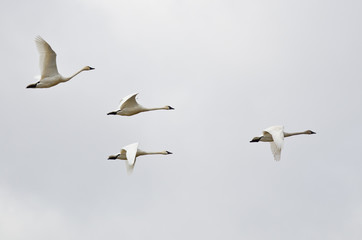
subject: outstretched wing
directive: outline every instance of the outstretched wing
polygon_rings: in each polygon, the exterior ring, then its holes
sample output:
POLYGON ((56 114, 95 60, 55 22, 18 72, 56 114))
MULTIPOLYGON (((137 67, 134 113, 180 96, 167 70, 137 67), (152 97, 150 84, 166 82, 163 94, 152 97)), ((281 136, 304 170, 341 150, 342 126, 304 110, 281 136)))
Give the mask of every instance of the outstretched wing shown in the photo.
POLYGON ((270 142, 271 150, 273 154, 275 162, 276 161, 280 161, 281 157, 281 148, 278 147, 274 142, 270 142))
POLYGON ((133 93, 135 94, 131 94, 123 98, 120 102, 120 108, 121 110, 125 108, 132 108, 137 106, 138 104, 136 100, 136 95, 137 97, 138 93, 133 93))
POLYGON ((126 151, 126 155, 127 159, 126 164, 127 171, 128 173, 132 173, 136 160, 136 156, 138 147, 138 143, 132 143, 134 144, 130 144, 122 148, 122 150, 126 151))
POLYGON ((271 142, 270 143, 271 149, 274 156, 275 161, 279 161, 281 157, 281 151, 283 147, 284 139, 284 127, 282 126, 272 126, 274 127, 270 127, 264 130, 263 134, 270 134, 272 137, 273 141, 271 142))
POLYGON ((42 78, 53 76, 59 74, 57 69, 56 60, 56 54, 47 42, 39 36, 37 36, 35 40, 38 51, 40 56, 39 57, 39 64, 42 78))

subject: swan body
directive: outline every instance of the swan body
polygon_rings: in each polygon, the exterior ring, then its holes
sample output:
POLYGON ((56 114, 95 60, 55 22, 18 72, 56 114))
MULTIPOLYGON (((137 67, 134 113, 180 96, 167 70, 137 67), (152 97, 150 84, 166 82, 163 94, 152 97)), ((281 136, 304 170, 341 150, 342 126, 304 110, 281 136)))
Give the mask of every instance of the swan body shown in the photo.
POLYGON ((119 154, 109 156, 107 160, 115 160, 117 159, 122 160, 126 160, 126 164, 127 172, 131 174, 133 170, 135 165, 136 159, 138 156, 149 155, 159 154, 164 155, 172 154, 171 152, 167 151, 153 152, 149 152, 138 149, 138 143, 134 143, 123 147, 120 152, 119 154))
POLYGON ((316 134, 316 133, 310 130, 308 130, 301 132, 288 133, 284 132, 284 127, 282 126, 271 126, 273 127, 266 128, 263 132, 261 136, 255 137, 249 142, 260 142, 258 141, 265 142, 270 142, 271 149, 274 157, 275 161, 280 161, 281 157, 281 151, 283 147, 284 139, 286 137, 288 137, 296 135, 307 134, 307 135, 316 134))
POLYGON ((157 110, 173 110, 175 109, 170 106, 159 107, 153 108, 148 108, 144 107, 137 102, 136 97, 139 93, 135 93, 127 96, 121 100, 119 110, 113 111, 114 112, 110 112, 106 115, 113 115, 130 116, 143 112, 157 110))
POLYGON ((33 84, 28 85, 27 88, 48 88, 56 85, 60 83, 68 81, 83 71, 93 70, 94 68, 87 66, 84 67, 70 77, 64 77, 59 74, 56 63, 56 54, 47 42, 38 35, 35 40, 38 51, 40 56, 39 60, 39 64, 41 73, 41 76, 39 81, 33 84))

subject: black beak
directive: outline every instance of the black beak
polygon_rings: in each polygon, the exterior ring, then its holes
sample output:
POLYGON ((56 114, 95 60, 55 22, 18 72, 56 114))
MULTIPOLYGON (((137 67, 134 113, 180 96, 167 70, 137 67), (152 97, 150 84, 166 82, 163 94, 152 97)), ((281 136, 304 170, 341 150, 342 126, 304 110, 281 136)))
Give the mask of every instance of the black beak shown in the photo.
POLYGON ((172 152, 166 151, 167 154, 174 154, 172 152))
POLYGON ((90 70, 94 70, 96 68, 90 67, 89 66, 90 70))
POLYGON ((174 110, 174 108, 170 106, 169 107, 170 110, 174 110))
POLYGON ((108 115, 117 115, 117 112, 110 112, 108 113, 106 114, 108 115))
POLYGON ((311 134, 316 134, 316 132, 311 131, 311 134))

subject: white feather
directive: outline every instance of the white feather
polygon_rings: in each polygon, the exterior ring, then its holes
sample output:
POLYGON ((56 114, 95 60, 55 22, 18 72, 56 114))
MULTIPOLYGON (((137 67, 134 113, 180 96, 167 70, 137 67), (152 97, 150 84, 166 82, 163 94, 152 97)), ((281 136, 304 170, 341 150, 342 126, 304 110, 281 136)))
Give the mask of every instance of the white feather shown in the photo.
POLYGON ((265 142, 270 142, 271 151, 272 151, 275 161, 280 161, 281 157, 281 151, 283 147, 284 142, 284 138, 287 137, 304 134, 315 134, 315 132, 308 130, 302 132, 286 133, 284 131, 284 127, 282 126, 271 126, 273 127, 266 128, 263 132, 262 136, 258 137, 254 137, 250 142, 260 142, 258 141, 265 142))
POLYGON ((108 115, 113 115, 130 116, 143 112, 157 110, 170 110, 175 109, 169 106, 160 107, 152 108, 148 108, 144 107, 137 102, 136 97, 139 93, 135 93, 127 96, 122 99, 121 99, 120 103, 119 110, 114 111, 107 114, 108 115))
POLYGON ((27 88, 48 88, 56 85, 60 83, 68 81, 78 74, 83 71, 93 70, 94 68, 87 66, 84 67, 73 75, 69 77, 64 77, 60 75, 57 68, 56 59, 56 54, 50 46, 44 39, 39 36, 35 37, 35 41, 39 54, 39 64, 41 75, 39 79, 36 83, 28 85, 27 88))
POLYGON ((136 160, 136 158, 138 147, 138 143, 132 143, 134 144, 130 144, 122 148, 122 150, 126 151, 126 157, 127 159, 126 164, 127 172, 132 174, 136 160))

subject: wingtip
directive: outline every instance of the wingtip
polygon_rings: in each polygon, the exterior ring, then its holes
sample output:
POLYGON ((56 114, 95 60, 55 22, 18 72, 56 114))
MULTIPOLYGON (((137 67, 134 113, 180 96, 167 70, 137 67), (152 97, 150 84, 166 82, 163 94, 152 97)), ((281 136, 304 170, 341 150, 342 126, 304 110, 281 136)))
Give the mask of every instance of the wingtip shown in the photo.
POLYGON ((126 163, 126 167, 127 173, 128 176, 132 175, 134 169, 134 165, 130 165, 127 161, 126 163))
POLYGON ((281 155, 274 155, 274 159, 277 163, 278 162, 281 160, 281 155))
POLYGON ((38 34, 35 38, 35 40, 36 42, 41 41, 46 41, 39 35, 38 34))

